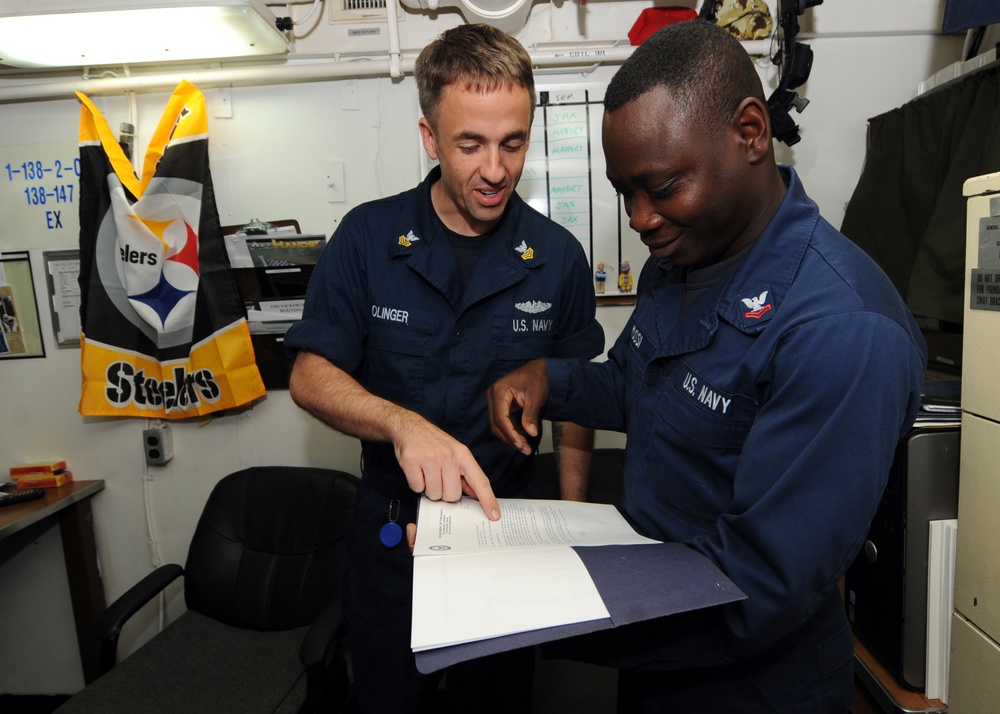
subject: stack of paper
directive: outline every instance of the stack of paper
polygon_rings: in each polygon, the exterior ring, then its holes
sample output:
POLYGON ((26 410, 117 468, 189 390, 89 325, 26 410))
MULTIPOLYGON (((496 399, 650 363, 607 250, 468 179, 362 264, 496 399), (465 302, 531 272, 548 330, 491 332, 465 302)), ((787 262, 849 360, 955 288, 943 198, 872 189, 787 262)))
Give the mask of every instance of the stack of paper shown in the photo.
POLYGON ((927 380, 923 381, 920 410, 916 416, 914 426, 918 427, 937 426, 955 426, 961 422, 961 381, 957 379, 947 380, 927 380))

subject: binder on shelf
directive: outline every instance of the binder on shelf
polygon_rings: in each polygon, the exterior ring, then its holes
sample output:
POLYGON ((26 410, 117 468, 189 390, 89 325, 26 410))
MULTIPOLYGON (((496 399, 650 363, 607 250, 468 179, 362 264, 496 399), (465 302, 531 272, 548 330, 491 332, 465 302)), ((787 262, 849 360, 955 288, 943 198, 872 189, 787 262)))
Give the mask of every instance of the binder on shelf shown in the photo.
POLYGON ((947 703, 950 660, 951 626, 954 602, 955 565, 958 519, 929 520, 927 639, 925 696, 947 703))

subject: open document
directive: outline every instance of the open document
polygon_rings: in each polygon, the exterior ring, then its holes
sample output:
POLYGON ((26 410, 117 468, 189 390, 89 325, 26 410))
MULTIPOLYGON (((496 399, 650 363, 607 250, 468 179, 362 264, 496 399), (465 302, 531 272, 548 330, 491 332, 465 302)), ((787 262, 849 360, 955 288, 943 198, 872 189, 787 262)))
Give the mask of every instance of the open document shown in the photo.
POLYGON ((414 614, 411 647, 415 651, 529 630, 610 617, 586 567, 570 546, 596 546, 618 544, 653 544, 659 542, 638 535, 612 505, 562 501, 500 499, 502 518, 494 523, 486 518, 478 501, 466 497, 454 504, 425 498, 420 501, 414 568, 413 599, 414 614))
POLYGON ((743 593, 703 556, 679 544, 666 544, 638 535, 612 505, 564 501, 500 499, 501 520, 489 522, 477 501, 465 497, 457 504, 423 499, 420 504, 414 558, 412 648, 417 654, 417 668, 427 673, 463 660, 505 650, 744 598, 743 593))

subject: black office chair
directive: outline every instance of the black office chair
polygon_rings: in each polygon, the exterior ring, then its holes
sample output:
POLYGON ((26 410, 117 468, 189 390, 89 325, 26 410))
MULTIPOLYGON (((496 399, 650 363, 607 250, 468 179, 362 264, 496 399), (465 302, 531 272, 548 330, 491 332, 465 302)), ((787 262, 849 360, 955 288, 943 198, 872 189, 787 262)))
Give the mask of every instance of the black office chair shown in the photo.
POLYGON ((340 597, 347 535, 358 479, 350 474, 318 467, 251 467, 226 476, 213 489, 197 524, 184 569, 175 564, 159 567, 113 603, 97 621, 102 675, 58 709, 59 714, 161 712, 207 713, 238 712, 339 712, 348 705, 349 689, 343 646, 340 597), (118 638, 125 621, 183 573, 187 611, 120 664, 115 665, 118 638))

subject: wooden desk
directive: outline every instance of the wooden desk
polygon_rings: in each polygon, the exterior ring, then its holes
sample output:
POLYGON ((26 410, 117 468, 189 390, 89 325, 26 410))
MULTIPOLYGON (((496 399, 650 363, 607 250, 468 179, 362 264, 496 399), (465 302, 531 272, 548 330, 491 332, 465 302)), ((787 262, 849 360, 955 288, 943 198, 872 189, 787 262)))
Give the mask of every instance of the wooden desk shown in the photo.
POLYGON ((96 620, 106 607, 102 580, 98 563, 90 498, 104 488, 104 480, 75 481, 58 488, 47 489, 43 498, 12 505, 0 507, 0 541, 34 524, 50 518, 58 518, 72 603, 77 639, 81 657, 85 682, 89 683, 98 677, 99 645, 93 630, 96 620))
POLYGON ((855 676, 875 700, 885 714, 941 714, 948 711, 948 707, 939 700, 926 698, 922 693, 908 690, 899 685, 896 679, 855 635, 855 676))

